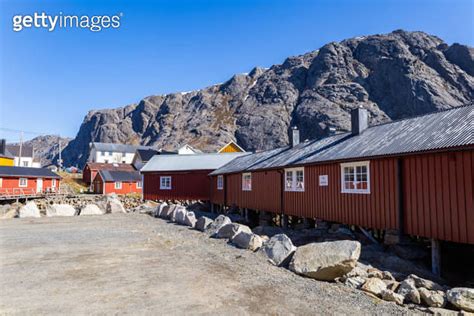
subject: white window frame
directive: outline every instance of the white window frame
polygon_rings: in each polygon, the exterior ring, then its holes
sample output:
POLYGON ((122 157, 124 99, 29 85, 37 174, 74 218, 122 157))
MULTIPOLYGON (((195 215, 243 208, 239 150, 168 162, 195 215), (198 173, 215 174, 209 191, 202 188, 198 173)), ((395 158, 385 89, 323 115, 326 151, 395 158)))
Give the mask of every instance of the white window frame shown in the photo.
POLYGON ((23 162, 23 166, 21 167, 28 167, 29 166, 29 162, 27 161, 21 161, 23 162))
POLYGON ((243 173, 242 176, 242 191, 252 191, 252 173, 243 173), (246 184, 245 177, 249 177, 249 184, 247 187, 246 184))
POLYGON ((141 181, 137 181, 136 183, 136 187, 137 189, 141 189, 142 187, 142 182, 141 181))
POLYGON ((19 182, 18 186, 21 187, 28 187, 28 178, 19 178, 19 182), (26 181, 25 182, 22 186, 22 180, 26 181))
POLYGON ((55 188, 56 186, 56 179, 52 179, 52 182, 51 187, 55 188))
MULTIPOLYGON (((365 194, 369 194, 371 193, 370 188, 370 161, 360 161, 356 162, 344 163, 340 164, 341 168, 341 193, 365 194), (367 176, 367 188, 365 189, 346 189, 345 186, 345 177, 344 170, 346 167, 350 167, 354 168, 355 171, 356 167, 362 167, 360 166, 365 166, 367 171, 366 178, 367 176)), ((357 176, 357 172, 354 172, 354 180, 353 182, 355 186, 358 182, 357 176)))
POLYGON ((224 182, 223 175, 218 175, 217 178, 217 189, 219 190, 223 190, 224 186, 224 182))
POLYGON ((115 181, 114 184, 114 188, 117 189, 122 189, 122 182, 120 181, 115 181))
POLYGON ((171 176, 160 176, 160 190, 171 190, 172 188, 172 180, 171 176), (163 180, 165 180, 165 182, 164 184, 163 180), (165 183, 167 182, 169 182, 170 183, 165 183), (170 181, 167 181, 168 180, 170 181))
POLYGON ((300 167, 298 168, 293 168, 285 169, 284 180, 285 187, 285 191, 290 192, 304 192, 305 190, 305 182, 304 167, 300 167), (302 188, 298 188, 297 185, 297 172, 298 172, 301 171, 303 175, 302 184, 302 188), (291 173, 291 179, 290 186, 287 185, 288 177, 286 176, 290 175, 291 173))
POLYGON ((0 188, 3 187, 3 178, 0 177, 0 188))

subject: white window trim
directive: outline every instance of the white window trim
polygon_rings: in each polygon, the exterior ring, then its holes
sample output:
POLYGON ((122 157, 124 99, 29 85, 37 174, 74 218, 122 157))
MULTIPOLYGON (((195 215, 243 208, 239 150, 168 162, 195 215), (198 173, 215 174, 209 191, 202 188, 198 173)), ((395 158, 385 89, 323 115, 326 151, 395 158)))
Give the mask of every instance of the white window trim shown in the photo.
POLYGON ((19 182, 18 186, 21 187, 28 187, 28 178, 19 178, 18 182, 19 180, 19 182), (25 180, 25 184, 23 185, 21 184, 21 180, 23 179, 25 180))
POLYGON ((117 189, 122 189, 122 182, 120 181, 115 181, 114 184, 114 188, 117 189))
POLYGON ((300 167, 298 168, 293 168, 285 169, 284 178, 285 183, 284 190, 287 192, 304 192, 305 190, 305 182, 304 167, 300 167), (297 179, 296 172, 298 171, 302 171, 303 173, 303 187, 302 189, 296 187, 297 179), (289 189, 286 185, 286 178, 287 172, 292 172, 292 187, 290 188, 289 189))
POLYGON ((357 161, 359 162, 342 163, 340 164, 341 168, 341 193, 345 193, 364 194, 369 194, 371 193, 370 188, 371 190, 370 181, 370 161, 357 161), (359 166, 366 166, 367 170, 367 189, 345 189, 344 180, 344 168, 347 167, 356 167, 359 166))
POLYGON ((217 189, 219 190, 223 190, 224 184, 224 182, 223 175, 218 175, 217 178, 217 189))
POLYGON ((142 187, 142 182, 141 181, 137 181, 136 183, 136 187, 137 189, 141 189, 142 187))
POLYGON ((242 176, 242 191, 252 191, 252 173, 243 173, 242 176), (244 181, 244 180, 246 176, 250 176, 250 186, 248 188, 244 187, 245 182, 244 181))
POLYGON ((160 190, 171 190, 172 188, 172 181, 171 176, 160 176, 160 190), (163 179, 167 179, 165 178, 169 179, 169 186, 164 186, 163 183, 163 179))
POLYGON ((0 177, 0 188, 3 187, 3 178, 0 177))

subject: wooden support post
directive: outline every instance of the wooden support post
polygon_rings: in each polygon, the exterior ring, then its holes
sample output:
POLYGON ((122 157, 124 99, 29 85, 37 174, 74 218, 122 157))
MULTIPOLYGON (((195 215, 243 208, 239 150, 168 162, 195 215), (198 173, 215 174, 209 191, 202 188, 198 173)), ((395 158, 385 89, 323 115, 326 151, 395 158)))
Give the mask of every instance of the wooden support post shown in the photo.
POLYGON ((244 209, 244 214, 246 223, 250 222, 249 221, 249 216, 248 212, 249 213, 247 208, 244 209))
POLYGON ((214 203, 211 203, 211 213, 214 213, 214 203))
POLYGON ((431 253, 432 269, 432 273, 439 277, 441 276, 441 257, 440 244, 438 240, 436 239, 431 239, 431 253))
POLYGON ((281 217, 281 227, 283 228, 287 228, 288 226, 288 216, 284 214, 282 214, 281 217))

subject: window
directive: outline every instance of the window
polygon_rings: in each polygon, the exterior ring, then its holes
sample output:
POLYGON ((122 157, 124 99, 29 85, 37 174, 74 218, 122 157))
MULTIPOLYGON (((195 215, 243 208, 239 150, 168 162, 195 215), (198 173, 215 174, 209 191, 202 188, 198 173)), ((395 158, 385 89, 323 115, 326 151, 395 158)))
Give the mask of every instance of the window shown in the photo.
POLYGON ((251 173, 244 173, 242 176, 242 190, 245 191, 251 191, 252 189, 252 177, 251 173))
POLYGON ((294 168, 292 169, 285 169, 285 191, 304 191, 304 168, 294 168))
POLYGON ((223 176, 221 175, 220 174, 217 178, 217 189, 219 190, 223 190, 223 185, 224 187, 223 180, 223 176))
POLYGON ((353 193, 370 194, 370 177, 369 162, 365 161, 361 162, 349 163, 341 164, 341 181, 342 193, 353 193))
POLYGON ((3 180, 4 179, 0 178, 0 189, 3 185, 3 180))
POLYGON ((23 167, 28 167, 28 163, 29 165, 28 161, 23 161, 23 167))
POLYGON ((115 189, 122 189, 122 182, 118 181, 116 182, 115 183, 115 189))
POLYGON ((136 188, 139 189, 143 188, 142 187, 142 182, 140 181, 139 180, 136 184, 136 188))
POLYGON ((169 176, 163 176, 161 177, 160 178, 160 189, 165 190, 171 190, 171 177, 169 176))
POLYGON ((19 187, 27 187, 28 183, 28 179, 26 178, 19 178, 19 187))
POLYGON ((56 179, 52 179, 52 185, 50 186, 55 187, 56 187, 56 179))

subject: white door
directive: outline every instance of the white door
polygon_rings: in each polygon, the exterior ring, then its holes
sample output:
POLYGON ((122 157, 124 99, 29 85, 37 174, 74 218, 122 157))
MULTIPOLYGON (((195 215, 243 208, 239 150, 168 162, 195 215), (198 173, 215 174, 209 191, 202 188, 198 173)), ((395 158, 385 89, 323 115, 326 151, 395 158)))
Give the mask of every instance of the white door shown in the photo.
POLYGON ((43 189, 43 180, 42 178, 38 178, 37 181, 37 187, 36 189, 37 193, 41 193, 43 189))

